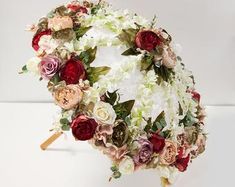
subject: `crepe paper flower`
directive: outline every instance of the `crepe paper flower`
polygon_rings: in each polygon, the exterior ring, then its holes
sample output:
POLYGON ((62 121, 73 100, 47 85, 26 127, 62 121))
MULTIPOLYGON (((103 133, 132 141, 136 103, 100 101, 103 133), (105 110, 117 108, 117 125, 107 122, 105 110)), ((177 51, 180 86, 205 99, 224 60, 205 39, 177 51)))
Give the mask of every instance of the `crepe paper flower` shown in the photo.
POLYGON ((36 52, 37 51, 38 51, 40 47, 39 46, 39 42, 42 36, 47 35, 51 35, 52 33, 53 32, 49 29, 47 30, 45 30, 41 32, 36 33, 34 37, 33 38, 32 42, 32 46, 36 52))
POLYGON ((127 156, 125 156, 121 161, 119 164, 119 171, 123 174, 130 174, 134 172, 134 168, 135 168, 133 159, 131 157, 127 156))
POLYGON ((166 140, 165 143, 165 145, 162 151, 160 152, 159 157, 160 162, 164 165, 169 165, 175 162, 177 154, 178 154, 177 144, 175 142, 168 140, 166 140))
POLYGON ((69 28, 73 28, 73 20, 68 16, 55 16, 55 17, 48 19, 48 28, 54 31, 57 31, 69 28))

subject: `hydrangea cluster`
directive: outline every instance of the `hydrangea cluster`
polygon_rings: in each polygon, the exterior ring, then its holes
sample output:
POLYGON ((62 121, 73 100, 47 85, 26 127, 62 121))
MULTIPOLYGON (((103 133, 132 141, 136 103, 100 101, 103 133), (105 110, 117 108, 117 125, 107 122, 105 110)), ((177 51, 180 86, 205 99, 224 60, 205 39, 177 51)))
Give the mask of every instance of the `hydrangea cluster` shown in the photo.
POLYGON ((206 138, 203 121, 205 116, 204 110, 200 103, 200 94, 195 91, 193 74, 185 68, 170 34, 165 30, 156 26, 156 19, 149 21, 126 10, 113 10, 110 5, 102 1, 95 3, 84 1, 74 1, 54 9, 46 16, 40 19, 38 23, 30 26, 29 30, 34 33, 32 44, 35 54, 22 69, 22 73, 31 72, 48 82, 48 89, 51 93, 55 103, 61 108, 61 113, 55 124, 54 130, 59 132, 70 131, 77 141, 87 141, 110 158, 113 164, 111 168, 112 173, 111 178, 118 178, 123 175, 132 173, 139 169, 155 169, 159 171, 163 187, 173 183, 178 173, 183 172, 187 169, 189 163, 205 150, 206 138))

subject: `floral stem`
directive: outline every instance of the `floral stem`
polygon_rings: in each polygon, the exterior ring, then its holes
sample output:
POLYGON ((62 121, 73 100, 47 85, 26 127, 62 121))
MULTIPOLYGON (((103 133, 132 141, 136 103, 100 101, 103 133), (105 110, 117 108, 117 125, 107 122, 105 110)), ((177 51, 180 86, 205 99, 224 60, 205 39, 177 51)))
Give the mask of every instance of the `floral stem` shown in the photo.
POLYGON ((170 184, 167 178, 161 177, 161 183, 162 187, 168 187, 170 184))

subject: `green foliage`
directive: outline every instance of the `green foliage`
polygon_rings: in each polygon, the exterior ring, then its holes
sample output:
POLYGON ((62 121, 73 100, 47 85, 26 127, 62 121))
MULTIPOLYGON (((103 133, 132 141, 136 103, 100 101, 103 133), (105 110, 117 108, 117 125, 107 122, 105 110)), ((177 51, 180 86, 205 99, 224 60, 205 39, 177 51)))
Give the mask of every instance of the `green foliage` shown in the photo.
POLYGON ((198 122, 197 121, 196 117, 194 117, 192 113, 189 111, 188 111, 184 118, 179 122, 182 123, 183 123, 185 127, 188 127, 193 125, 198 122))
POLYGON ((58 85, 60 81, 60 78, 58 73, 56 73, 50 80, 48 83, 47 87, 49 91, 52 91, 56 85, 58 85))
POLYGON ((154 66, 154 70, 155 72, 163 81, 168 82, 169 82, 171 75, 175 74, 174 73, 173 70, 166 67, 162 65, 160 67, 154 66))
POLYGON ((141 71, 144 70, 146 70, 150 68, 153 64, 153 60, 154 56, 151 54, 147 54, 149 55, 146 55, 142 58, 141 63, 141 71))
POLYGON ((86 66, 89 67, 91 63, 95 60, 97 49, 97 47, 93 48, 89 48, 88 50, 81 52, 78 58, 84 63, 85 63, 86 66))
POLYGON ((119 95, 117 92, 118 90, 115 91, 111 93, 112 92, 106 92, 105 102, 109 103, 109 104, 113 105, 118 101, 120 96, 119 95))
POLYGON ((60 119, 60 124, 63 126, 61 127, 63 131, 69 131, 70 129, 70 123, 68 119, 67 118, 64 118, 60 119))
POLYGON ((28 71, 27 66, 25 65, 20 69, 22 70, 18 73, 21 74, 29 72, 28 71))
POLYGON ((144 131, 148 133, 151 132, 158 132, 159 134, 160 135, 164 137, 168 137, 170 133, 170 131, 164 131, 164 132, 162 131, 163 129, 167 124, 165 120, 165 114, 163 110, 152 123, 152 119, 150 118, 146 121, 147 123, 144 129, 144 131))
POLYGON ((111 177, 112 178, 113 178, 117 179, 121 177, 121 173, 119 171, 117 166, 113 166, 112 165, 111 170, 113 173, 111 177))
POLYGON ((135 45, 135 37, 138 31, 139 30, 135 29, 129 28, 131 29, 123 29, 121 34, 119 34, 118 38, 121 42, 125 43, 128 47, 134 47, 135 45))
POLYGON ((122 53, 122 55, 126 56, 133 55, 137 55, 141 53, 139 52, 134 48, 130 48, 128 49, 122 53))
POLYGON ((93 6, 91 9, 91 15, 96 15, 98 11, 102 8, 102 6, 99 2, 98 4, 93 6))
POLYGON ((81 37, 88 31, 93 27, 90 26, 88 27, 79 27, 74 29, 76 36, 76 37, 78 41, 80 37, 81 37))
POLYGON ((106 66, 101 66, 103 67, 89 67, 87 70, 87 74, 89 82, 90 80, 91 85, 99 80, 99 78, 101 75, 105 75, 109 72, 111 68, 106 66))
POLYGON ((121 119, 125 120, 126 117, 129 116, 134 105, 135 101, 136 100, 131 100, 121 103, 119 103, 115 105, 113 106, 115 107, 113 107, 117 115, 117 119, 121 119))

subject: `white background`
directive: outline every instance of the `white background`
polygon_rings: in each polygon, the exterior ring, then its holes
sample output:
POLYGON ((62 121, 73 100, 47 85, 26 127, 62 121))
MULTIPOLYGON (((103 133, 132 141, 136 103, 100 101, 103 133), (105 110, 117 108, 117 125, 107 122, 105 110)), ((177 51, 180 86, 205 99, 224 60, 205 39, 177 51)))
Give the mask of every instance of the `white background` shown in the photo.
MULTIPOLYGON (((109 0, 117 8, 127 8, 150 19, 156 14, 158 18, 158 25, 163 27, 172 35, 176 42, 181 44, 183 48, 182 56, 185 64, 194 73, 197 84, 197 88, 201 93, 203 97, 203 102, 208 105, 230 105, 235 104, 235 6, 235 0, 137 0, 109 0)), ((36 78, 30 76, 18 75, 17 72, 34 53, 31 47, 31 42, 32 34, 24 31, 25 25, 36 22, 40 17, 44 15, 57 5, 66 2, 62 0, 24 0, 18 1, 0 0, 0 39, 1 43, 0 48, 0 101, 50 101, 51 97, 45 87, 45 83, 38 82, 36 78)))

